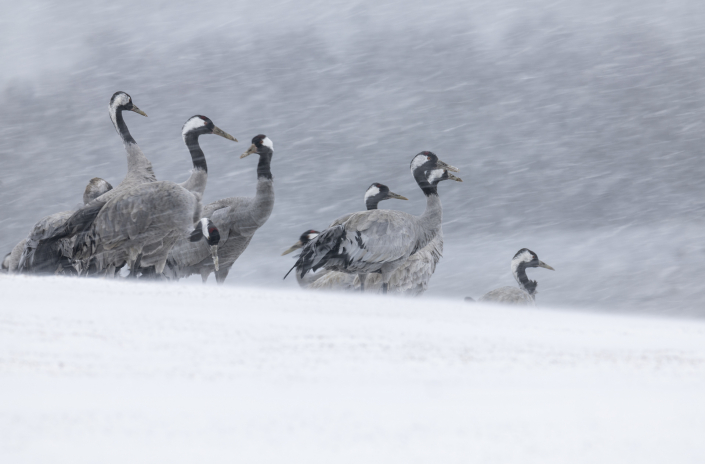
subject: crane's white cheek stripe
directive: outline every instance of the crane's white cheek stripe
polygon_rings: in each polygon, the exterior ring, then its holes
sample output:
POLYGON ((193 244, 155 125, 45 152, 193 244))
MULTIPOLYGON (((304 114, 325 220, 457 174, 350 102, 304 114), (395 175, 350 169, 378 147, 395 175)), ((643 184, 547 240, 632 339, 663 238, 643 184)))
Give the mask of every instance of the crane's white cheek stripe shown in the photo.
POLYGON ((422 165, 427 161, 427 157, 424 155, 417 155, 413 160, 411 165, 411 169, 412 171, 422 165))
POLYGON ((445 170, 439 169, 435 170, 433 170, 428 173, 427 178, 429 182, 429 183, 433 183, 438 180, 443 176, 445 170))
POLYGON ((268 147, 272 150, 274 149, 272 140, 267 137, 266 136, 262 142, 263 145, 268 147))
POLYGON ((208 231, 208 221, 206 218, 202 218, 204 219, 201 219, 201 224, 202 232, 204 236, 206 239, 210 238, 208 231))
POLYGON ((129 101, 129 99, 127 95, 123 93, 120 93, 113 101, 111 106, 117 107, 120 106, 127 104, 129 101))
POLYGON ((512 260, 511 265, 512 272, 515 273, 517 268, 520 263, 525 262, 530 262, 533 258, 531 254, 527 251, 523 252, 523 253, 512 260))
POLYGON ((200 127, 205 126, 206 122, 202 119, 199 117, 193 117, 187 121, 184 125, 182 131, 182 135, 184 135, 193 130, 200 127))
POLYGON ((365 200, 365 202, 368 198, 373 197, 380 193, 380 191, 378 187, 374 186, 371 186, 367 191, 364 198, 365 200))

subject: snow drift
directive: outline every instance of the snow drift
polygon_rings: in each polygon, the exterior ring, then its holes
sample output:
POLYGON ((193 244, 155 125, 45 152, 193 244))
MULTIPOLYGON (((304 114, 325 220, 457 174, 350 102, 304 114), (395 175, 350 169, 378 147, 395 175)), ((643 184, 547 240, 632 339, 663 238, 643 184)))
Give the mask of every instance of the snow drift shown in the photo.
POLYGON ((0 461, 16 463, 291 462, 437 462, 591 463, 596 462, 700 462, 705 454, 705 400, 705 325, 703 321, 528 308, 489 306, 429 298, 411 299, 250 288, 132 283, 74 279, 0 276, 0 461))

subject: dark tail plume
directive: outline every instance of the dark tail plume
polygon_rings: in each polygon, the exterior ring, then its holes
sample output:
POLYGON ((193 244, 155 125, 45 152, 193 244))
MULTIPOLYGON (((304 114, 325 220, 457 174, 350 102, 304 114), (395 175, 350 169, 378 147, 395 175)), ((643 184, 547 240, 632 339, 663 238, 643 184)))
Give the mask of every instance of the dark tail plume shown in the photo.
POLYGON ((28 240, 22 255, 18 269, 21 272, 44 273, 54 273, 59 265, 66 267, 66 261, 70 261, 72 256, 67 257, 62 251, 67 247, 62 247, 60 241, 78 235, 73 250, 73 256, 76 256, 77 252, 85 241, 87 232, 105 203, 101 201, 93 201, 77 211, 61 226, 54 231, 51 236, 42 238, 38 240, 28 240))

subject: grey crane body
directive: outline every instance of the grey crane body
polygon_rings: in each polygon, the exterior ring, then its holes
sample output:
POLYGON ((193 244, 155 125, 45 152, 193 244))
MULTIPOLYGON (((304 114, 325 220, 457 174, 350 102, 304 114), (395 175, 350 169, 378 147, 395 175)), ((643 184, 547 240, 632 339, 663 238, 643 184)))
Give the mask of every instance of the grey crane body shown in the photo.
POLYGON ((317 253, 312 257, 311 270, 323 266, 329 270, 354 274, 363 274, 378 273, 383 274, 383 280, 388 280, 388 276, 418 249, 427 245, 438 232, 442 216, 442 207, 438 195, 427 197, 427 209, 420 218, 404 212, 389 210, 377 210, 354 213, 344 223, 337 225, 322 232, 314 246, 317 253))
MULTIPOLYGON (((12 273, 17 272, 25 248, 35 249, 40 241, 53 236, 57 230, 63 227, 66 223, 81 206, 79 206, 71 210, 52 214, 43 218, 35 224, 26 238, 21 241, 13 248, 8 265, 8 272, 12 273)), ((70 258, 75 238, 69 238, 53 242, 52 250, 56 256, 64 257, 52 268, 47 268, 46 272, 62 272, 67 271, 71 272, 70 258)), ((111 191, 113 187, 106 181, 97 177, 90 180, 84 191, 83 198, 84 206, 107 192, 111 191)))
POLYGON ((535 306, 535 299, 537 282, 529 279, 526 273, 526 269, 530 267, 542 267, 550 270, 554 270, 552 267, 539 260, 537 254, 527 248, 523 248, 514 255, 511 264, 511 270, 513 275, 519 286, 515 287, 504 286, 491 291, 481 297, 478 301, 504 304, 528 306, 535 306))
MULTIPOLYGON (((359 289, 359 280, 355 275, 331 270, 320 269, 316 272, 309 272, 305 276, 301 277, 301 269, 297 269, 296 276, 297 282, 300 287, 315 290, 354 290, 356 278, 359 289)), ((365 192, 364 199, 367 210, 377 210, 380 202, 385 200, 392 199, 409 200, 405 197, 397 194, 390 191, 389 187, 380 183, 372 183, 365 192)), ((282 254, 287 254, 306 245, 306 244, 320 233, 314 230, 310 230, 303 233, 297 243, 282 254)), ((329 227, 333 227, 342 224, 350 218, 354 213, 350 213, 335 220, 329 227)))
POLYGON ((93 193, 101 191, 100 185, 89 186, 84 194, 84 199, 92 197, 92 201, 86 203, 84 207, 77 210, 49 235, 43 235, 38 241, 28 240, 23 250, 19 265, 20 271, 35 272, 51 272, 60 264, 66 268, 66 261, 73 261, 73 252, 71 248, 82 239, 75 238, 76 234, 85 231, 100 210, 110 199, 124 191, 142 183, 155 182, 156 180, 150 161, 144 155, 129 131, 123 117, 123 111, 132 111, 144 116, 148 116, 134 104, 130 96, 124 92, 119 91, 112 96, 109 105, 109 115, 115 129, 122 140, 127 154, 127 174, 118 186, 110 189, 95 198, 93 193), (65 251, 61 254, 57 254, 58 249, 65 251))
POLYGON ((169 181, 160 181, 136 185, 112 197, 102 208, 85 234, 79 251, 75 249, 75 255, 84 260, 90 260, 89 266, 92 272, 104 272, 109 276, 114 275, 115 270, 127 264, 135 275, 139 267, 154 266, 155 274, 162 274, 169 251, 179 238, 187 238, 194 225, 201 218, 202 208, 201 200, 207 179, 207 166, 203 152, 198 144, 198 136, 206 134, 215 134, 234 141, 233 137, 218 128, 205 116, 197 115, 188 120, 182 130, 182 135, 191 155, 193 166, 192 174, 186 182, 179 184, 169 181))
MULTIPOLYGON (((442 255, 443 249, 443 237, 442 228, 439 228, 438 233, 428 244, 411 255, 390 277, 388 287, 388 292, 412 296, 419 296, 427 290, 429 281, 435 270, 436 266, 442 255)), ((380 274, 369 274, 364 282, 367 291, 378 291, 382 289, 382 279, 380 274)), ((360 279, 357 275, 350 285, 347 281, 342 281, 343 287, 355 289, 360 288, 360 279)), ((313 285, 325 286, 335 277, 327 276, 319 283, 313 285)), ((377 205, 368 203, 368 209, 375 209, 377 205)))
POLYGON ((216 272, 213 262, 209 258, 208 249, 204 242, 190 242, 183 239, 179 240, 169 254, 165 276, 175 280, 195 274, 200 274, 204 283, 210 274, 215 272, 217 283, 222 284, 235 262, 247 247, 257 230, 268 220, 274 205, 274 195, 273 180, 270 167, 273 151, 273 144, 270 139, 263 135, 259 135, 253 138, 252 145, 241 157, 245 157, 256 152, 260 158, 257 170, 257 184, 255 197, 232 197, 215 201, 204 208, 203 217, 211 219, 220 232, 220 242, 218 248, 220 267, 216 272))
POLYGON ((327 229, 304 247, 295 267, 303 278, 308 271, 323 268, 329 270, 359 275, 363 292, 367 274, 380 273, 384 293, 392 275, 410 256, 430 243, 440 231, 442 219, 442 206, 437 190, 437 183, 447 179, 460 180, 447 171, 457 169, 440 161, 436 155, 430 152, 422 152, 414 157, 411 164, 412 174, 426 196, 427 202, 425 212, 419 217, 403 212, 390 210, 373 210, 354 213, 342 222, 327 229))
POLYGON ((21 257, 27 241, 28 240, 27 236, 16 245, 6 257, 6 269, 8 273, 13 273, 17 272, 21 257))
POLYGON ((526 306, 536 306, 534 295, 530 294, 525 290, 516 287, 504 286, 491 291, 481 297, 478 301, 481 302, 488 302, 513 305, 526 306))
POLYGON ((87 235, 83 259, 91 259, 96 271, 108 270, 108 275, 126 263, 132 267, 138 256, 142 254, 140 264, 146 267, 154 264, 158 274, 164 269, 159 257, 166 259, 166 252, 160 252, 165 248, 170 248, 179 237, 187 237, 194 225, 200 219, 201 207, 198 197, 177 184, 167 181, 159 181, 134 187, 113 198, 107 202, 94 221, 87 235))
MULTIPOLYGON (((408 296, 421 296, 428 288, 429 282, 443 253, 443 233, 441 228, 434 239, 407 259, 390 277, 388 292, 408 296)), ((370 274, 365 281, 366 291, 381 291, 383 282, 380 274, 370 274)), ((359 277, 355 277, 352 285, 354 289, 358 289, 360 285, 359 277)))

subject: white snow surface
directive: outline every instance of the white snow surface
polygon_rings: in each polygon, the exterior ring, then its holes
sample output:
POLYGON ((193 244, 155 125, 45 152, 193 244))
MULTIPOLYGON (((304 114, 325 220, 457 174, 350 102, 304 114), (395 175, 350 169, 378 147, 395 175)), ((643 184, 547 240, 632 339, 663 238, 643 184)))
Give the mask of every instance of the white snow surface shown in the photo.
POLYGON ((705 325, 701 320, 481 305, 448 300, 387 298, 251 288, 133 283, 0 275, 0 463, 215 463, 228 462, 267 463, 513 463, 702 462, 705 457, 705 325))

